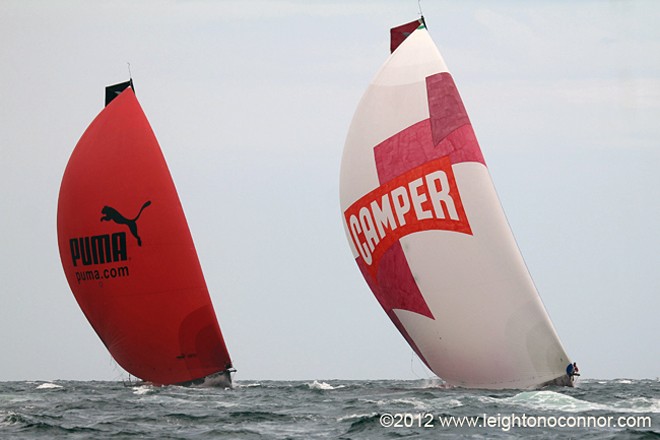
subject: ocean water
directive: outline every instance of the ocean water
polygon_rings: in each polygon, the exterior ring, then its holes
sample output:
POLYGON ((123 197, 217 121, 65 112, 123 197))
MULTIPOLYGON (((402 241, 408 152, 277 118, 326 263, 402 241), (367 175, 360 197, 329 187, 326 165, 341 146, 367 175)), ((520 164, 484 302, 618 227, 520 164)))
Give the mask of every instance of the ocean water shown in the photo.
POLYGON ((575 389, 553 388, 535 391, 499 391, 469 390, 447 387, 437 380, 395 381, 369 381, 319 380, 315 381, 237 381, 234 389, 134 386, 125 386, 122 382, 42 381, 0 382, 0 439, 297 439, 439 439, 448 438, 499 439, 520 438, 567 439, 660 439, 660 380, 582 380, 575 389))

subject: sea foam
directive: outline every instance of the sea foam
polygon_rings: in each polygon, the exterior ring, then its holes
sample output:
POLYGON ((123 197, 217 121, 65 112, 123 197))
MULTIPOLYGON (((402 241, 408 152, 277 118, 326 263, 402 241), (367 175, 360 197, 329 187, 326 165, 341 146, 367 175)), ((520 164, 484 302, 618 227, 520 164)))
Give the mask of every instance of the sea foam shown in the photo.
POLYGON ((63 386, 52 383, 46 382, 48 383, 43 383, 36 387, 36 389, 54 389, 63 388, 63 386))

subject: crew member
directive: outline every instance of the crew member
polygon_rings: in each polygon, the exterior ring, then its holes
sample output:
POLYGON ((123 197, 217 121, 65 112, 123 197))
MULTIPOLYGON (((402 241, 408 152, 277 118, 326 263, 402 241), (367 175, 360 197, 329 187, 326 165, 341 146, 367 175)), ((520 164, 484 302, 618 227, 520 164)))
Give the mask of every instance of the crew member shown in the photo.
POLYGON ((566 372, 569 377, 569 378, 572 382, 574 380, 574 376, 580 376, 579 371, 579 369, 576 363, 577 362, 575 362, 571 364, 569 363, 566 369, 566 372))

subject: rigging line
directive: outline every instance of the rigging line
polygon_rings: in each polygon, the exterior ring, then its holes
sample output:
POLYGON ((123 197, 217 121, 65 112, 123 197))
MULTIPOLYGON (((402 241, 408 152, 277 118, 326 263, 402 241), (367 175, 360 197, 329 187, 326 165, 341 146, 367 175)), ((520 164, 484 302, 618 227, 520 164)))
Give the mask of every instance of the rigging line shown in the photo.
POLYGON ((127 62, 128 71, 129 75, 129 80, 130 86, 134 93, 135 93, 135 88, 132 79, 132 75, 130 66, 130 62, 127 62))
POLYGON ((416 378, 418 379, 422 379, 422 377, 418 375, 416 371, 415 372, 413 363, 415 354, 413 350, 411 350, 411 360, 410 365, 411 371, 416 378))
POLYGON ((418 0, 418 10, 420 17, 424 17, 423 16, 421 5, 421 0, 418 0))

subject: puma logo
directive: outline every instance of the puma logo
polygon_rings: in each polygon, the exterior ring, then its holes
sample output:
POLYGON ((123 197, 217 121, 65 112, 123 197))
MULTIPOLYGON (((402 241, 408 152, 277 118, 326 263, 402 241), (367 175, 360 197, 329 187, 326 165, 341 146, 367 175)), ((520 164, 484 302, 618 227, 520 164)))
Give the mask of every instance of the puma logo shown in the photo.
POLYGON ((104 221, 113 221, 118 224, 127 225, 129 229, 132 234, 137 240, 138 246, 141 246, 142 241, 138 234, 137 226, 137 222, 143 210, 151 204, 151 200, 144 203, 136 217, 133 219, 127 219, 115 209, 105 205, 101 211, 104 216, 99 220, 104 221))

